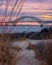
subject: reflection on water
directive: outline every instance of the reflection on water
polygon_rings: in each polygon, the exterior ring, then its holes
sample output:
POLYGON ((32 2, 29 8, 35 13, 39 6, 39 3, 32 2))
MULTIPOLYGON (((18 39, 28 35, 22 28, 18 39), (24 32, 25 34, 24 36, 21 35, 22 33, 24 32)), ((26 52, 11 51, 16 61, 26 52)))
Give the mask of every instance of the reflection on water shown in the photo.
MULTIPOLYGON (((42 28, 43 27, 38 26, 5 26, 5 30, 6 28, 7 27, 7 31, 6 31, 7 33, 10 29, 11 31, 11 33, 20 32, 40 32, 42 28)), ((2 28, 3 26, 0 26, 0 34, 2 30, 2 28)))

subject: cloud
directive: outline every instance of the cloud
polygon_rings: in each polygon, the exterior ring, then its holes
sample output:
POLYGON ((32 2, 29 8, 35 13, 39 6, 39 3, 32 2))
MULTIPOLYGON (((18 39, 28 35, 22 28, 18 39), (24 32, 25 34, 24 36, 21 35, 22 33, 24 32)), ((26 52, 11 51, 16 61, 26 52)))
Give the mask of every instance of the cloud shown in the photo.
POLYGON ((23 23, 19 22, 15 24, 20 25, 41 25, 37 22, 21 22, 23 23))
POLYGON ((26 2, 28 2, 31 3, 29 2, 34 3, 52 3, 52 0, 26 0, 26 2))
POLYGON ((52 10, 52 8, 48 8, 48 10, 52 10))
MULTIPOLYGON (((41 15, 46 14, 46 15, 50 14, 48 15, 52 15, 52 3, 47 3, 45 2, 50 2, 52 0, 26 0, 24 4, 21 12, 20 15, 24 15, 35 16, 41 18, 40 14, 41 15), (42 3, 41 4, 41 2, 42 2, 42 3)), ((2 0, 4 4, 1 6, 1 8, 0 13, 1 11, 0 15, 3 15, 5 13, 6 7, 5 8, 6 4, 5 6, 6 2, 5 1, 7 0, 3 1, 5 0, 2 0)), ((10 6, 9 4, 7 11, 7 15, 11 15, 10 14, 12 10, 12 0, 10 2, 10 6)), ((18 10, 17 10, 15 15, 19 14, 18 13, 18 10)), ((13 1, 13 3, 13 4, 16 3, 14 1, 16 1, 16 0, 13 1)), ((15 9, 18 7, 16 5, 15 9)), ((15 11, 16 10, 14 10, 14 11, 15 11)), ((43 17, 42 16, 42 18, 43 18, 43 17)), ((13 5, 13 6, 14 6, 14 5, 13 5)))
POLYGON ((36 2, 37 3, 38 2, 39 3, 47 1, 48 0, 25 0, 28 2, 36 2))

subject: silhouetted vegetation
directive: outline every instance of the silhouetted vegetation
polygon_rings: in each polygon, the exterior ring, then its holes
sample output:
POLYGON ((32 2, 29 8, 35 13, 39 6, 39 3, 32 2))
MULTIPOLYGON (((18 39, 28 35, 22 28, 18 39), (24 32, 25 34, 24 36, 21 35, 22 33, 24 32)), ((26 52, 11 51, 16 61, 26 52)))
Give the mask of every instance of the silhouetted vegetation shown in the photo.
MULTIPOLYGON (((24 33, 26 32, 18 33, 11 33, 13 34, 9 33, 11 34, 7 33, 6 35, 9 35, 11 40, 16 39, 38 39, 36 40, 41 39, 52 39, 52 29, 50 27, 49 29, 45 28, 43 29, 39 32, 34 32, 24 33), (25 34, 25 38, 24 36, 25 34)), ((1 37, 1 33, 0 35, 1 37)))

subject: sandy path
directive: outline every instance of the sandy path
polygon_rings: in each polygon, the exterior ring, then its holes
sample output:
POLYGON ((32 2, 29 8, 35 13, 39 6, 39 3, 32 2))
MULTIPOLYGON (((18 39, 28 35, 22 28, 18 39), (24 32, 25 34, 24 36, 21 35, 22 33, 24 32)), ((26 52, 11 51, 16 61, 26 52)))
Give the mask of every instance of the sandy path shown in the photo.
POLYGON ((31 51, 25 50, 23 53, 23 54, 19 61, 18 61, 16 65, 40 65, 40 62, 36 59, 34 59, 34 55, 33 51, 31 51))

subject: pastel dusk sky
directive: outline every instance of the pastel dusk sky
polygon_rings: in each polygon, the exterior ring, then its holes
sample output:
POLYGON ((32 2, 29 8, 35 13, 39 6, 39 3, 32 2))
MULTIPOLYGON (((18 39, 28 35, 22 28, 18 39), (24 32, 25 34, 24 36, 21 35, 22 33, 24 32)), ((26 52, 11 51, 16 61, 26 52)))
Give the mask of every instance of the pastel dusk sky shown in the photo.
POLYGON ((23 10, 22 10, 24 14, 25 15, 29 15, 37 17, 44 20, 52 20, 52 0, 26 0, 24 6, 23 5, 23 10))
MULTIPOLYGON (((20 16, 32 16, 37 17, 43 20, 51 20, 52 22, 52 0, 25 0, 23 7, 21 11, 20 16)), ((5 4, 7 4, 4 2, 8 0, 2 0, 2 7, 1 4, 1 0, 0 1, 1 11, 0 12, 0 16, 2 16, 4 12, 5 8, 5 4)), ((11 3, 8 8, 8 12, 9 14, 12 8, 12 3, 11 3)), ((14 1, 17 1, 15 0, 11 0, 14 4, 14 1)), ((16 14, 18 12, 17 10, 16 14)))

